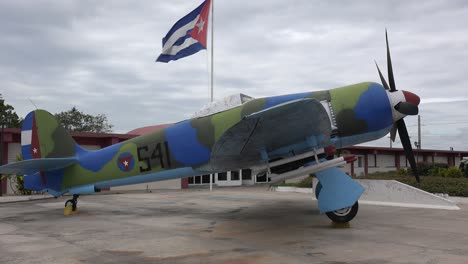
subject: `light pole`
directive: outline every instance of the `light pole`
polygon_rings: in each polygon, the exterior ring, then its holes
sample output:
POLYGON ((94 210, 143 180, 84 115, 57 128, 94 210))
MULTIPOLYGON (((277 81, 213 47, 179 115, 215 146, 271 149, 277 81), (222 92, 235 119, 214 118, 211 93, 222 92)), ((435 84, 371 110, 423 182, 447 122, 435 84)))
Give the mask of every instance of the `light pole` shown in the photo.
POLYGON ((419 155, 420 145, 418 141, 415 141, 414 143, 417 150, 416 153, 416 163, 420 162, 419 161, 419 155))

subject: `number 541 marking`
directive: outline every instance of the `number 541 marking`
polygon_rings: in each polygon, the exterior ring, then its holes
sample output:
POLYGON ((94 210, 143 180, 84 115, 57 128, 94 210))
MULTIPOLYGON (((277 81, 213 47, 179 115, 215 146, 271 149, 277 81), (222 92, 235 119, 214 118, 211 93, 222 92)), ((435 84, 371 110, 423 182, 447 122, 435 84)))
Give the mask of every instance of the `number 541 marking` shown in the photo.
POLYGON ((151 162, 157 161, 163 169, 167 167, 167 168, 171 168, 170 155, 167 140, 162 143, 158 143, 154 145, 148 145, 137 148, 138 161, 145 162, 146 167, 140 166, 140 172, 144 172, 151 171, 152 167, 151 162), (162 145, 164 146, 164 150, 162 149, 162 145), (148 155, 150 151, 152 155, 148 155))

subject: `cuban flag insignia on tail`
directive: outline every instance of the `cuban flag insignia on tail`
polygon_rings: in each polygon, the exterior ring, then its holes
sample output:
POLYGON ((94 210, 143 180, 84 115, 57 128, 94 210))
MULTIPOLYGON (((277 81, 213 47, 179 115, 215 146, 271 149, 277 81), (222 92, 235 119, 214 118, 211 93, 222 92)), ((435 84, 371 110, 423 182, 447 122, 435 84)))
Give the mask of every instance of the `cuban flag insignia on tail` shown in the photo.
POLYGON ((177 22, 174 25, 163 39, 163 46, 161 55, 157 59, 156 61, 167 63, 172 60, 176 60, 196 53, 201 50, 206 49, 208 22, 209 11, 211 3, 211 0, 207 0, 187 15, 182 18, 177 22))
POLYGON ((34 112, 28 114, 23 122, 21 134, 22 156, 24 160, 41 158, 41 151, 38 132, 36 124, 36 120, 34 112))

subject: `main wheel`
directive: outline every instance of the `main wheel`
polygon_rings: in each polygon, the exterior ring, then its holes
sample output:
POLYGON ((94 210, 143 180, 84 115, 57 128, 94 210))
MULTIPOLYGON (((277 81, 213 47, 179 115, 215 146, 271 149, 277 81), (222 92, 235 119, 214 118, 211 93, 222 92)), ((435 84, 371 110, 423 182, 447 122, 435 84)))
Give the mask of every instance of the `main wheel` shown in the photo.
POLYGON ((319 182, 318 182, 315 188, 314 194, 315 192, 315 196, 318 200, 319 194, 322 188, 322 184, 319 182))
POLYGON ((67 200, 65 204, 65 208, 66 207, 70 205, 72 206, 72 210, 75 211, 77 207, 77 202, 75 200, 71 199, 69 200, 67 200))
POLYGON ((330 212, 325 213, 333 222, 342 223, 346 223, 352 220, 357 214, 359 206, 357 200, 356 202, 353 206, 330 212))

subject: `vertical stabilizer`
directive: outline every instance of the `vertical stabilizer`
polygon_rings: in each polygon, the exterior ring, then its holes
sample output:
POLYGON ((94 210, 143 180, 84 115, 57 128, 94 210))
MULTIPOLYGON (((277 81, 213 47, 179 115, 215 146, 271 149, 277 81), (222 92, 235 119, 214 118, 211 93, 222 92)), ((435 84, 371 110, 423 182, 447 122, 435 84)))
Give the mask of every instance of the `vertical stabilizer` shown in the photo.
POLYGON ((44 110, 36 110, 29 113, 25 118, 22 125, 21 138, 22 152, 23 160, 43 158, 62 158, 74 156, 76 149, 76 143, 68 132, 64 129, 56 118, 48 112, 44 110))

